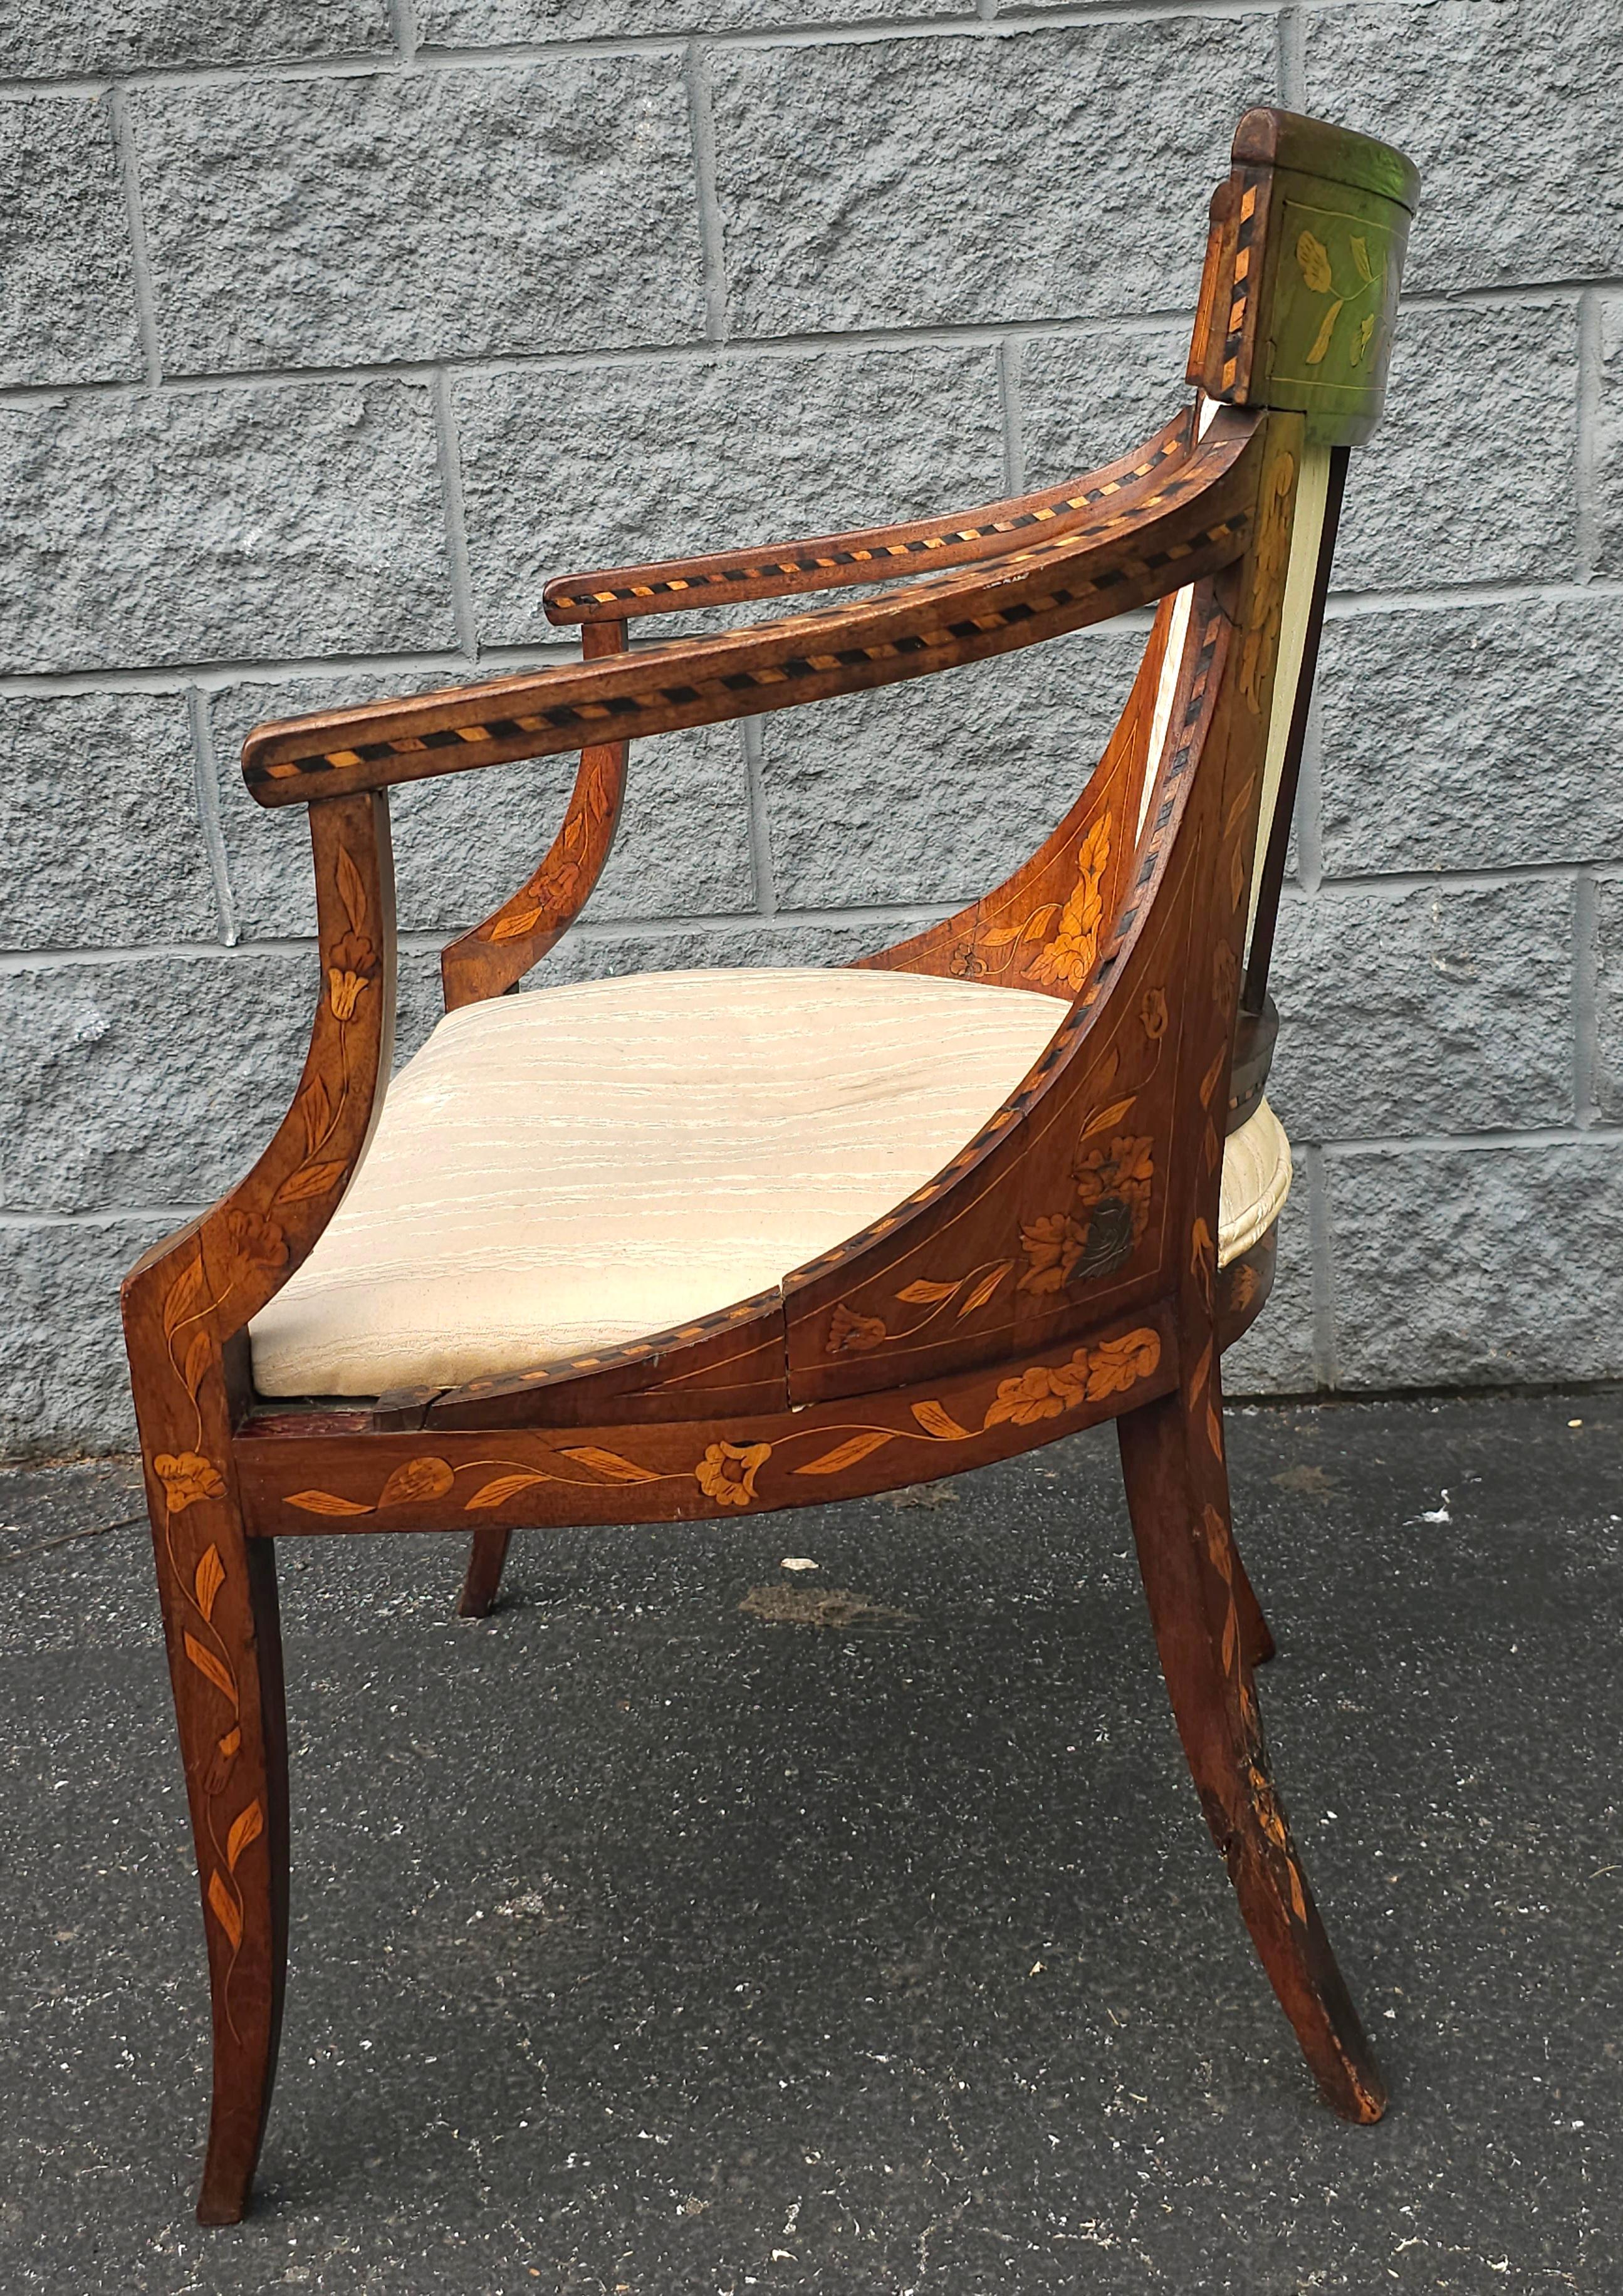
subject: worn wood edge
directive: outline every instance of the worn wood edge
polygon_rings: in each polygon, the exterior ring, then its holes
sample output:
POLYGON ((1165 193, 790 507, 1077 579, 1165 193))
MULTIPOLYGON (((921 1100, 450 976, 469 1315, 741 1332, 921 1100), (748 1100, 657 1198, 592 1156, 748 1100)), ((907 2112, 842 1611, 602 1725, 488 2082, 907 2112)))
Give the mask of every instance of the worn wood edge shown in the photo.
POLYGON ((1233 159, 1237 165, 1279 167, 1376 194, 1414 212, 1418 204, 1421 184, 1420 171, 1403 152, 1386 143, 1328 121, 1274 107, 1256 107, 1247 111, 1239 122, 1233 145, 1233 159))

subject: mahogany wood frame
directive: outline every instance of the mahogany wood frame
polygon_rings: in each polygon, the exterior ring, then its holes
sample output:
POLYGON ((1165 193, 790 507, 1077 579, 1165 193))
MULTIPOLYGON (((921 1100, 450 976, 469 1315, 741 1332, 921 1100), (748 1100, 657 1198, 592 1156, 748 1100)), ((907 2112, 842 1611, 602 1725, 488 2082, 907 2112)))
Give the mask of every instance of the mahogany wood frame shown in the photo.
POLYGON ((258 1164, 214 1208, 146 1253, 126 1283, 123 1308, 202 1896, 214 2021, 214 2101, 199 2217, 234 2222, 247 2205, 274 2079, 285 1971, 289 1856, 286 1744, 274 1541, 336 1531, 476 1530, 463 1609, 488 1609, 513 1527, 694 1520, 818 1502, 949 1475, 1112 1417, 1158 1647, 1191 1769, 1259 1955, 1328 2103, 1354 2121, 1378 2118, 1385 2097, 1271 1780, 1253 1681, 1273 1642, 1233 1542, 1218 1359, 1267 1297, 1274 1232, 1219 1275, 1215 1244, 1224 1140, 1260 1095, 1272 1037, 1266 967, 1345 455, 1377 419, 1415 174, 1397 152, 1339 129, 1273 111, 1247 114, 1214 206, 1190 375, 1218 406, 1204 436, 1186 409, 1137 451, 1071 485, 939 520, 561 579, 545 593, 552 619, 582 624, 582 664, 257 729, 243 750, 247 783, 262 803, 309 808, 322 988, 299 1090, 258 1164), (395 938, 386 791, 396 783, 514 758, 579 751, 581 767, 561 832, 531 880, 443 955, 447 1009, 507 991, 555 942, 586 900, 615 834, 633 738, 868 689, 1016 649, 1160 600, 1143 666, 1099 767, 1044 846, 994 892, 865 965, 999 981, 1054 998, 1055 1035, 1028 1078, 940 1173, 890 1213, 757 1299, 597 1357, 367 1403, 267 1404, 253 1393, 247 1325, 313 1248, 357 1168, 381 1107, 393 1026, 395 938), (1334 449, 1332 497, 1249 954, 1245 929, 1299 472, 1313 445, 1334 449), (922 576, 857 602, 630 652, 628 623, 662 611, 922 576), (1165 740, 1151 753, 1157 692, 1183 588, 1193 588, 1165 740))

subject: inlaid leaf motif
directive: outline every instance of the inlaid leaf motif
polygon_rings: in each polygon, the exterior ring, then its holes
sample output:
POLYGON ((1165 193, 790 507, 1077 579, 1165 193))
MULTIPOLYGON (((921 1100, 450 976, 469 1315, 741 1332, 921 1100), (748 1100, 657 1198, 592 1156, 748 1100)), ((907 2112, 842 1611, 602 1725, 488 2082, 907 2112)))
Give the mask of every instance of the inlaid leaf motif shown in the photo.
POLYGON ((956 1441, 969 1439, 971 1431, 954 1420, 939 1401, 931 1399, 914 1404, 911 1407, 914 1418, 925 1431, 937 1439, 956 1441))
POLYGON ((275 1201, 279 1203, 291 1203, 307 1200, 328 1192, 342 1177, 346 1168, 345 1163, 340 1160, 307 1163, 299 1168, 276 1192, 275 1201))
POLYGON ((437 1499, 451 1490, 455 1479, 454 1471, 447 1461, 435 1456, 418 1456, 397 1467, 387 1479, 377 1502, 378 1508, 437 1499))
POLYGON ((172 1337, 176 1328, 195 1308, 201 1297, 204 1287, 204 1272, 201 1253, 175 1281, 165 1299, 162 1314, 162 1325, 166 1340, 172 1337))
POLYGON ((188 1630, 182 1634, 184 1652, 191 1662, 235 1708, 237 1703, 236 1685, 229 1670, 218 1656, 196 1639, 188 1630))
POLYGON ((488 937, 492 942, 505 942, 528 936, 542 920, 544 910, 537 906, 497 918, 489 929, 488 937))
POLYGON ((370 1514, 374 1511, 373 1506, 317 1489, 310 1489, 289 1496, 286 1503, 303 1511, 327 1516, 348 1516, 370 1514))
POLYGON ((366 914, 366 898, 365 886, 358 869, 347 848, 340 848, 338 858, 336 874, 337 888, 352 931, 359 932, 366 914))
POLYGON ((1299 237, 1296 250, 1299 266, 1306 284, 1315 292, 1329 291, 1333 283, 1328 250, 1323 242, 1309 230, 1304 229, 1299 237))
POLYGON ((211 1623, 213 1607, 226 1574, 216 1546, 210 1544, 198 1562, 194 1577, 194 1591, 198 1607, 205 1620, 211 1623))
POLYGON ((234 1948, 240 1948, 243 1934, 241 1906, 217 1867, 210 1875, 207 1898, 210 1907, 234 1948))
POLYGON ((1349 237, 1348 244, 1354 263, 1361 279, 1367 283, 1373 283, 1374 275, 1371 264, 1366 240, 1360 234, 1354 234, 1349 237))
POLYGON ((1350 362, 1355 367, 1362 364, 1369 349, 1374 332, 1376 322, 1373 315, 1366 315, 1361 323, 1349 351, 1350 362))
POLYGON ((204 1783, 204 1791, 211 1799, 224 1792, 242 1743, 241 1727, 234 1727, 217 1741, 204 1783))
POLYGON ((1135 1094, 1093 1112, 1085 1121, 1078 1137, 1086 1138, 1097 1132, 1119 1125, 1133 1108, 1136 1098, 1135 1094))
POLYGON ((832 1450, 794 1470, 800 1476, 836 1474, 856 1464, 894 1439, 890 1432, 874 1430, 857 1434, 832 1450))
POLYGON ((1306 364, 1316 365, 1323 362, 1329 351, 1336 324, 1344 307, 1341 299, 1336 299, 1326 310, 1312 345, 1306 356, 1306 364))
POLYGON ((962 1287, 963 1279, 951 1283, 939 1283, 920 1279, 909 1284, 895 1295, 899 1301, 910 1304, 932 1304, 952 1299, 962 1287))
POLYGON ((516 1471, 486 1483, 465 1502, 463 1512, 498 1507, 525 1488, 554 1480, 543 1472, 533 1471, 516 1471))
POLYGON ((226 1864, 234 1874, 243 1850, 260 1836, 264 1829, 264 1814, 260 1802, 257 1799, 246 1806, 231 1825, 226 1841, 226 1864))
POLYGON ((1299 1920, 1305 1921, 1307 1909, 1304 1890, 1299 1874, 1293 1861, 1287 1860, 1287 1874, 1290 1895, 1293 1912, 1299 1920))
POLYGON ((1041 939, 1060 914, 1060 903, 1049 903, 1036 910, 1021 922, 1011 927, 999 927, 982 933, 980 937, 983 947, 1000 947, 1025 939, 1041 939))
POLYGON ((660 1480, 660 1474, 609 1450, 589 1446, 563 1449, 561 1456, 593 1469, 611 1480, 626 1483, 638 1483, 660 1480))
POLYGON ((307 1152, 313 1155, 325 1139, 331 1128, 332 1114, 330 1098, 323 1080, 317 1076, 299 1096, 298 1104, 304 1128, 307 1152))
POLYGON ((972 1289, 958 1308, 956 1319, 962 1320, 985 1304, 991 1299, 1012 1268, 1014 1262, 1007 1259, 990 1270, 972 1289))
POLYGON ((194 1334, 186 1351, 182 1374, 184 1383, 193 1398, 197 1397, 205 1374, 212 1357, 213 1349, 209 1332, 204 1328, 194 1334))

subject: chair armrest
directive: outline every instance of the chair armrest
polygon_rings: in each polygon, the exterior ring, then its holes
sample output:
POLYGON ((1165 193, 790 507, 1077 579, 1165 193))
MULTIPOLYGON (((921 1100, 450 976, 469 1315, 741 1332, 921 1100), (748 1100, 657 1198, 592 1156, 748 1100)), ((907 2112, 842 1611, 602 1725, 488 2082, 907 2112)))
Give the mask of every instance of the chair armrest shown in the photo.
POLYGON ((548 669, 482 685, 258 727, 243 746, 243 775, 258 803, 278 806, 723 721, 890 684, 1014 649, 1117 616, 1218 570, 1242 554, 1254 501, 1253 446, 1261 440, 1263 414, 1224 407, 1201 441, 1160 485, 1122 506, 1119 496, 1100 504, 1075 530, 881 597, 616 658, 548 669))
POLYGON ((1073 530, 1104 502, 1148 491, 1190 452, 1193 413, 1185 408, 1143 447, 1108 466, 1058 487, 932 519, 561 577, 545 586, 543 608, 554 625, 619 619, 906 577, 1019 549, 1037 537, 1073 530))

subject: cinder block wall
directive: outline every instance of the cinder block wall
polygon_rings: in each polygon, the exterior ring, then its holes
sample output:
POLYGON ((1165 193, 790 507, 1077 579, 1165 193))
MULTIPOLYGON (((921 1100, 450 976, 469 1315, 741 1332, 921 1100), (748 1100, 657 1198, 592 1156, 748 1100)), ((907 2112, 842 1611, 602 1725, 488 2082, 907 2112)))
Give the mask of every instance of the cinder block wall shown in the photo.
MULTIPOLYGON (((1398 141, 1427 173, 1385 431, 1356 465, 1275 984, 1287 1020, 1275 1092, 1299 1156, 1276 1305, 1230 1373, 1240 1392, 1592 1378, 1623 1371, 1623 1011, 1608 954, 1623 943, 1623 803, 1610 706, 1623 640, 1622 13, 1612 0, 1343 0, 1343 4, 1019 5, 1004 0, 20 0, 0 36, 0 1441, 21 1450, 127 1441, 113 1291, 137 1250, 225 1185, 263 1140, 295 1077, 314 981, 303 823, 246 801, 235 754, 257 718, 553 659, 541 583, 570 565, 914 513, 1062 477, 1130 443, 1176 402, 1209 191, 1243 105, 1282 99, 1398 141)), ((1133 644, 1113 631, 862 702, 652 743, 636 756, 628 826, 565 970, 840 958, 972 895, 1030 846, 1086 769, 1125 687, 1133 644)), ((552 831, 567 779, 561 761, 414 790, 397 804, 408 1041, 430 1024, 435 949, 526 874, 552 831)))

